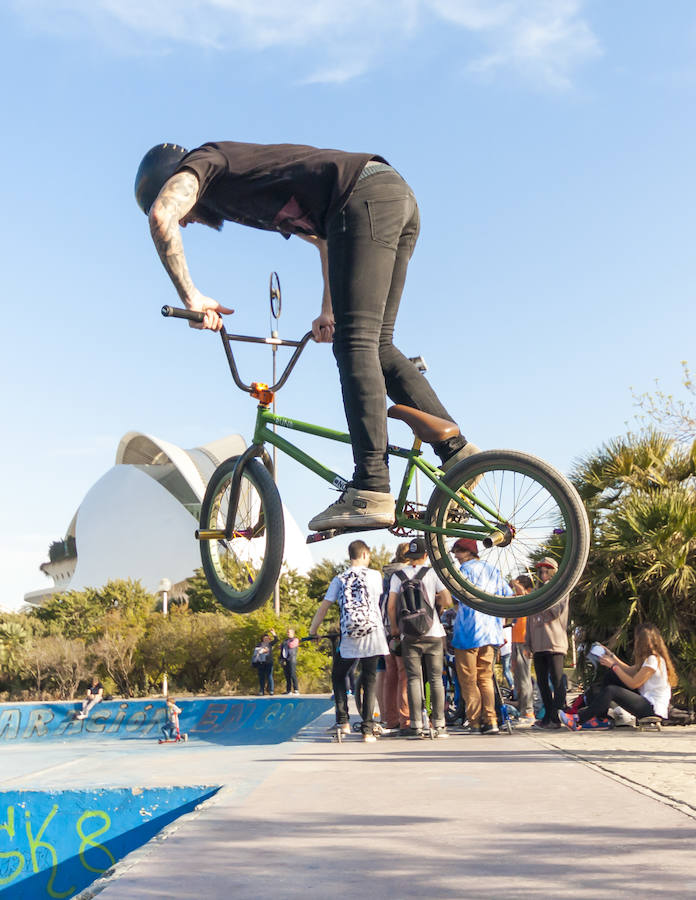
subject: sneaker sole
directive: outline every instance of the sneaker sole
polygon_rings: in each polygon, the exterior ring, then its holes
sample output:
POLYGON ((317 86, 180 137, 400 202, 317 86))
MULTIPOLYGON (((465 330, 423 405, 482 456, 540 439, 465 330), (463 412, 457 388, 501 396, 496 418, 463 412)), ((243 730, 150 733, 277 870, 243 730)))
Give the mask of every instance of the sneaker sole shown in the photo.
POLYGON ((369 516, 368 515, 357 517, 345 517, 315 521, 311 520, 308 525, 308 530, 313 531, 345 530, 348 531, 357 529, 384 528, 389 528, 393 526, 395 522, 395 517, 393 512, 389 514, 369 516))

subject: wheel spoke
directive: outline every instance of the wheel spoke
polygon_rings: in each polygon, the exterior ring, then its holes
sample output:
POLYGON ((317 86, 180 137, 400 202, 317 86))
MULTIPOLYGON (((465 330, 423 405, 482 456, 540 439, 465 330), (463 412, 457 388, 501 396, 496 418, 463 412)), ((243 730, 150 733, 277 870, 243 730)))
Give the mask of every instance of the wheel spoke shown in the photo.
MULTIPOLYGON (((479 543, 479 564, 461 567, 449 551, 448 541, 442 534, 428 533, 426 538, 433 563, 453 592, 483 611, 523 615, 522 609, 543 609, 565 584, 574 585, 586 558, 589 534, 585 513, 574 489, 561 475, 540 460, 514 451, 485 451, 472 458, 460 471, 459 477, 455 472, 445 478, 449 488, 458 493, 463 486, 472 486, 475 507, 492 528, 508 534, 505 543, 486 549, 479 543), (508 594, 508 580, 533 569, 535 561, 542 555, 555 554, 565 547, 559 562, 559 572, 549 584, 535 586, 529 600, 508 594)), ((452 523, 472 522, 472 516, 462 516, 461 507, 435 488, 426 513, 429 522, 440 530, 452 523)))

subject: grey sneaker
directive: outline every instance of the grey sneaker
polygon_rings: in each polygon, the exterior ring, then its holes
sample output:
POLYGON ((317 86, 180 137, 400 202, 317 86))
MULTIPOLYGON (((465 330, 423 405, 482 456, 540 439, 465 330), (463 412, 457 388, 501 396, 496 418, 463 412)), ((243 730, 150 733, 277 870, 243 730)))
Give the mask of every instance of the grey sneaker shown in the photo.
POLYGON ((440 726, 435 729, 434 737, 437 739, 449 738, 449 734, 445 726, 440 726))
POLYGON ((309 522, 308 529, 314 531, 321 531, 338 528, 350 528, 390 526, 395 522, 395 499, 390 493, 376 492, 349 487, 340 495, 338 499, 309 522))
POLYGON ((467 442, 460 450, 455 453, 441 465, 441 469, 446 472, 461 461, 481 452, 480 448, 471 442, 467 442))
POLYGON ((343 734, 351 734, 351 728, 350 723, 336 723, 326 729, 326 733, 335 734, 338 730, 343 734))

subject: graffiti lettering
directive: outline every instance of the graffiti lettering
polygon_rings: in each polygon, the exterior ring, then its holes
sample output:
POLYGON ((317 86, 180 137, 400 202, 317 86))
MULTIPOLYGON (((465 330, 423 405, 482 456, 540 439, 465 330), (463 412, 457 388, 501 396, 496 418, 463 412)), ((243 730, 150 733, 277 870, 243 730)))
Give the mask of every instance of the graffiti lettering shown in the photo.
POLYGON ((12 740, 16 739, 19 731, 21 717, 20 710, 15 708, 3 709, 0 713, 0 739, 5 739, 12 740))
POLYGON ((40 866, 37 857, 37 850, 42 847, 47 851, 52 861, 51 874, 47 886, 47 893, 54 898, 66 898, 76 891, 76 887, 72 886, 68 890, 61 892, 54 889, 54 883, 57 872, 58 862, 56 851, 53 845, 41 840, 44 832, 58 810, 58 805, 54 804, 50 812, 46 817, 37 834, 33 838, 29 810, 25 810, 26 826, 26 833, 29 844, 33 871, 37 873, 46 867, 40 866))
POLYGON ((202 732, 209 731, 219 731, 222 727, 222 721, 228 710, 227 704, 216 704, 212 703, 208 706, 205 712, 193 730, 202 732))
POLYGON ((94 841, 94 838, 99 837, 110 829, 111 823, 110 815, 103 811, 87 811, 79 818, 76 828, 78 835, 82 841, 79 850, 79 856, 83 866, 89 871, 100 874, 102 874, 110 867, 102 868, 95 867, 89 864, 85 858, 85 851, 87 847, 92 847, 100 850, 110 859, 110 865, 115 865, 115 860, 109 849, 103 845, 94 841), (83 831, 83 825, 86 820, 95 817, 101 817, 104 823, 101 827, 86 836, 83 831))
POLYGON ((128 709, 128 703, 119 703, 119 710, 112 724, 110 724, 106 730, 108 733, 112 733, 118 731, 121 723, 125 717, 128 709))
POLYGON ((54 714, 52 710, 44 708, 31 709, 27 726, 22 736, 25 739, 33 737, 36 733, 36 736, 43 737, 48 731, 47 725, 53 720, 54 714))
MULTIPOLYGON (((95 840, 111 829, 111 818, 107 812, 100 810, 91 810, 83 813, 76 823, 76 832, 81 841, 78 854, 82 866, 89 872, 101 874, 115 864, 115 859, 109 848, 95 840), (104 868, 93 866, 86 858, 86 852, 91 849, 102 853, 108 858, 109 864, 104 868), (102 824, 94 830, 85 831, 84 825, 91 819, 98 819, 102 824)), ((58 804, 54 804, 34 836, 30 811, 25 809, 25 829, 28 842, 31 867, 35 874, 50 869, 51 873, 46 886, 47 895, 57 899, 69 897, 77 889, 74 885, 63 891, 56 889, 55 884, 58 868, 58 857, 55 847, 43 838, 52 820, 58 811, 58 804)), ((2 850, 0 854, 0 888, 16 880, 28 865, 25 856, 20 850, 2 850)), ((0 837, 5 833, 12 843, 16 836, 14 806, 8 806, 6 812, 5 824, 0 824, 0 837)))
MULTIPOLYGON (((7 884, 14 880, 21 872, 24 868, 25 864, 24 856, 18 851, 0 851, 0 860, 16 859, 16 866, 10 875, 0 875, 0 886, 7 884)), ((15 835, 14 814, 14 807, 10 806, 7 811, 7 819, 6 823, 0 826, 0 831, 6 831, 10 839, 13 840, 15 835)), ((9 866, 4 862, 0 867, 0 872, 9 870, 9 866)))

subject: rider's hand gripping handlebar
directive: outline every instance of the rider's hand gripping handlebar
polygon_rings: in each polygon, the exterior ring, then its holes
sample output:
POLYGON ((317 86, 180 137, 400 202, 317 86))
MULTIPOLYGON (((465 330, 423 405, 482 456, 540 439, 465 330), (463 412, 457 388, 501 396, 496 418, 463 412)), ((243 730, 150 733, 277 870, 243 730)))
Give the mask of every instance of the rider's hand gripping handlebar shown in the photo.
POLYGON ((172 307, 167 305, 162 307, 161 312, 164 317, 169 317, 180 318, 192 321, 192 322, 201 323, 204 321, 204 312, 199 310, 192 310, 172 307))
MULTIPOLYGON (((233 379, 239 388, 248 393, 252 393, 253 387, 243 382, 239 375, 230 344, 234 341, 240 342, 292 347, 296 348, 280 378, 276 383, 267 389, 273 394, 284 385, 304 349, 312 336, 312 331, 307 332, 300 341, 286 340, 274 337, 266 338, 232 334, 228 334, 224 325, 219 332, 221 337, 233 379)), ((184 319, 201 323, 204 318, 204 312, 178 308, 165 305, 161 310, 163 317, 171 317, 184 319)))

